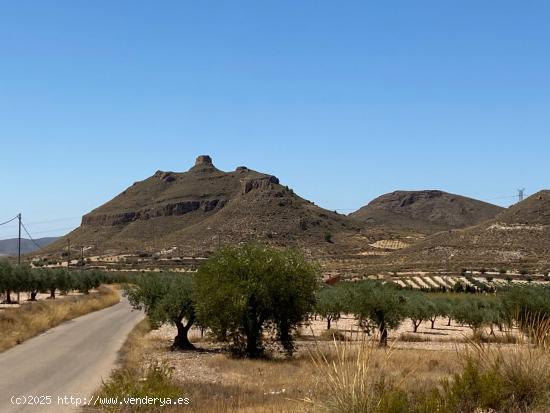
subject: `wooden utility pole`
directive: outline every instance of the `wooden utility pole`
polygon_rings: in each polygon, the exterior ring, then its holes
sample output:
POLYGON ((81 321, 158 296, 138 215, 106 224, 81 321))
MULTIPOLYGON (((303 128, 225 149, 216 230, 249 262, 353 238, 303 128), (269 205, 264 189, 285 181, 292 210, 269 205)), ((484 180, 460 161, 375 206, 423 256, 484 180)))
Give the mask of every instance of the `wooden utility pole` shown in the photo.
MULTIPOLYGON (((22 222, 21 217, 21 213, 19 213, 18 216, 18 266, 22 265, 21 264, 21 228, 22 222)), ((20 293, 18 290, 17 295, 17 301, 19 304, 20 300, 20 293)))
POLYGON ((19 213, 18 216, 18 228, 19 226, 18 233, 18 265, 22 264, 21 263, 21 228, 22 222, 21 213, 19 213))

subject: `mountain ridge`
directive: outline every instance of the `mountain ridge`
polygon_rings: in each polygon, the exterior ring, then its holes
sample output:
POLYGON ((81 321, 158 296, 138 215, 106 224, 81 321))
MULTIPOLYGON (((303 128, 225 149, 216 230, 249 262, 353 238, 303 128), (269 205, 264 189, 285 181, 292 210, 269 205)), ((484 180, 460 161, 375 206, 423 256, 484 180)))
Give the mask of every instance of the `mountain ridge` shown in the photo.
MULTIPOLYGON (((16 256, 18 253, 18 238, 12 238, 0 240, 0 256, 16 256)), ((21 240, 21 254, 28 254, 33 253, 40 250, 40 248, 36 246, 32 240, 23 238, 21 240)), ((42 238, 38 238, 34 240, 39 246, 43 248, 59 239, 59 237, 44 237, 42 238)))

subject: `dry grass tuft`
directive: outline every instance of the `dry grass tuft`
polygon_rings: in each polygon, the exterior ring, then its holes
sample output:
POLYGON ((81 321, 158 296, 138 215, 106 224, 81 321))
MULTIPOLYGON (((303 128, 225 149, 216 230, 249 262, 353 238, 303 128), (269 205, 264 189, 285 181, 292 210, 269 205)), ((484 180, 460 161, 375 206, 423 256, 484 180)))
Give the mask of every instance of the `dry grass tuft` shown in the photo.
POLYGON ((550 350, 550 319, 547 315, 540 313, 528 314, 523 317, 516 316, 519 321, 519 329, 525 333, 535 346, 546 350, 550 350))
POLYGON ((329 396, 318 405, 319 409, 332 413, 364 413, 377 412, 385 402, 386 395, 400 389, 403 384, 414 370, 414 366, 403 366, 398 375, 390 362, 394 352, 394 348, 381 349, 372 341, 363 340, 355 343, 334 341, 334 345, 330 354, 318 348, 310 354, 312 361, 320 375, 325 379, 325 391, 329 396))
POLYGON ((2 334, 0 338, 0 352, 8 349, 18 344, 66 321, 113 305, 120 301, 120 296, 116 291, 106 286, 101 286, 95 294, 70 297, 57 301, 52 300, 27 303, 19 308, 7 309, 0 312, 0 330, 2 334))

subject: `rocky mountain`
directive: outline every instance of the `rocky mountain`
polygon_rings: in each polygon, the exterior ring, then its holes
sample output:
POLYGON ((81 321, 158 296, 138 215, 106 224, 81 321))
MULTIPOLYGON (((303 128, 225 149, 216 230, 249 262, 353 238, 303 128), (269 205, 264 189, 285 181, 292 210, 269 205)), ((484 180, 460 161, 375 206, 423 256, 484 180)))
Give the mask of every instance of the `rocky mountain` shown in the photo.
POLYGON ((214 249, 219 245, 249 241, 259 241, 277 245, 295 245, 303 247, 313 254, 335 253, 356 248, 371 241, 364 232, 362 223, 350 218, 321 208, 295 194, 292 189, 282 185, 275 176, 254 171, 244 166, 238 167, 233 171, 225 172, 216 168, 209 156, 199 156, 194 166, 186 172, 157 171, 154 175, 129 187, 110 201, 88 213, 82 219, 81 226, 48 248, 50 252, 60 252, 66 245, 66 238, 70 239, 72 245, 86 247, 87 255, 144 251, 155 252, 169 250, 182 256, 202 255, 214 249))
MULTIPOLYGON (((35 239, 36 244, 29 239, 21 238, 21 253, 26 254, 35 252, 39 250, 38 246, 45 247, 58 239, 58 237, 46 237, 42 238, 35 239)), ((16 256, 18 253, 18 238, 14 238, 10 239, 0 240, 0 256, 16 256)))
POLYGON ((381 227, 396 230, 404 230, 424 234, 453 229, 462 228, 475 225, 493 218, 503 210, 501 207, 470 198, 437 190, 424 190, 420 191, 396 191, 378 197, 357 211, 351 214, 352 217, 362 220, 370 226, 381 227))
POLYGON ((401 251, 397 252, 390 257, 392 262, 399 265, 418 268, 423 267, 453 268, 468 267, 489 267, 511 269, 520 269, 524 267, 534 268, 544 271, 550 270, 550 190, 543 190, 505 210, 492 219, 476 226, 460 230, 447 231, 429 237, 425 240, 401 251))

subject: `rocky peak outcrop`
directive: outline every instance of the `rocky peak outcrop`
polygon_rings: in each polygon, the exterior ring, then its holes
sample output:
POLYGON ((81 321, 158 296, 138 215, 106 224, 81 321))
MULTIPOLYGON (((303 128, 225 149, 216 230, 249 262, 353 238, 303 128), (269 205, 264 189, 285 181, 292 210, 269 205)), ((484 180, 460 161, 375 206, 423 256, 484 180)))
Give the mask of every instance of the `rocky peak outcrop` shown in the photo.
POLYGON ((202 165, 206 165, 213 166, 213 163, 212 158, 208 155, 201 155, 196 158, 195 166, 202 165))
POLYGON ((212 171, 216 171, 217 170, 213 164, 212 158, 208 155, 201 155, 196 158, 195 164, 190 170, 190 171, 197 172, 212 171))
POLYGON ((246 178, 241 180, 241 186, 243 195, 253 190, 262 189, 272 189, 274 184, 275 185, 279 184, 279 180, 277 177, 269 175, 257 178, 246 178))

